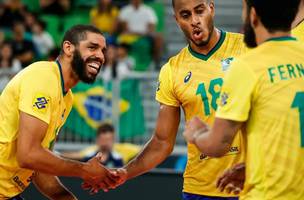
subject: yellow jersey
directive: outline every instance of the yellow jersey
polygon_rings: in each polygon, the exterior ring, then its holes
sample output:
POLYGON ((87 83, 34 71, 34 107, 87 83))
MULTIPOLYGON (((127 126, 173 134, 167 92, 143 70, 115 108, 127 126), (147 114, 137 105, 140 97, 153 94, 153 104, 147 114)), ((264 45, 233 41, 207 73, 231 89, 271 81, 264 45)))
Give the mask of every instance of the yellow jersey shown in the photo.
POLYGON ((304 170, 304 54, 304 46, 294 38, 290 37, 283 37, 270 39, 248 53, 238 58, 232 65, 224 80, 221 97, 221 102, 216 117, 236 121, 246 122, 247 141, 246 176, 244 193, 240 195, 242 200, 304 200, 304 180, 303 176, 304 170))
POLYGON ((119 12, 118 8, 114 7, 113 6, 109 12, 99 13, 97 6, 90 11, 90 17, 91 23, 95 25, 97 28, 103 32, 107 33, 111 33, 114 31, 113 28, 116 22, 119 12))
POLYGON ((68 93, 64 93, 63 81, 60 64, 55 62, 36 62, 26 68, 17 74, 8 84, 0 96, 0 199, 3 199, 15 196, 22 192, 30 183, 33 172, 32 170, 20 168, 17 161, 16 154, 19 120, 19 112, 21 111, 37 118, 48 124, 48 129, 42 142, 42 147, 51 149, 58 133, 65 121, 72 107, 72 93, 69 89, 68 93))
POLYGON ((304 19, 302 22, 295 27, 292 31, 292 35, 298 39, 299 41, 304 42, 304 19))
MULTIPOLYGON (((223 77, 225 72, 228 68, 230 63, 233 59, 246 51, 245 45, 243 42, 243 36, 240 34, 221 31, 221 35, 219 40, 215 47, 206 55, 200 54, 192 50, 190 46, 183 49, 175 56, 170 59, 169 62, 162 67, 159 77, 159 86, 156 93, 156 100, 163 104, 170 106, 181 107, 184 111, 186 122, 196 116, 211 125, 214 120, 217 107, 217 101, 220 96, 220 90, 223 83, 223 77)), ((235 140, 231 148, 229 153, 221 158, 210 158, 201 153, 193 144, 188 144, 188 160, 184 175, 184 184, 183 191, 192 194, 212 196, 234 196, 221 193, 216 187, 216 180, 225 170, 236 164, 244 161, 244 147, 243 140, 240 133, 235 140)))

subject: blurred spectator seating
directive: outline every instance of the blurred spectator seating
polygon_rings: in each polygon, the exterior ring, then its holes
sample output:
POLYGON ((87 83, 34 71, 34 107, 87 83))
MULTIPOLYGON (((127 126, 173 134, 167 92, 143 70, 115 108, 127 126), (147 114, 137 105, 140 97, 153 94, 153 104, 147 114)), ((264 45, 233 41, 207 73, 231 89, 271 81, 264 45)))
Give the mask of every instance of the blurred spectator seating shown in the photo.
MULTIPOLYGON (((158 16, 161 16, 163 14, 157 14, 152 7, 143 4, 141 0, 131 0, 130 4, 122 8, 119 17, 120 37, 119 35, 118 42, 120 42, 132 44, 132 49, 131 54, 136 58, 137 64, 135 69, 141 71, 145 70, 149 65, 151 58, 151 54, 156 65, 158 65, 160 61, 161 56, 160 54, 162 50, 163 44, 163 39, 161 35, 157 32, 158 16)), ((158 6, 153 6, 156 8, 158 6)), ((158 11, 161 13, 161 10, 158 11)))
POLYGON ((20 61, 23 68, 27 66, 32 63, 35 57, 35 50, 34 45, 32 41, 25 38, 25 28, 23 23, 19 22, 15 22, 13 29, 12 47, 14 56, 20 61))
POLYGON ((90 14, 90 18, 91 24, 95 25, 98 28, 104 33, 111 35, 115 32, 117 20, 118 14, 119 16, 119 11, 117 7, 112 4, 111 0, 98 0, 97 6, 91 9, 90 14))
POLYGON ((45 58, 49 53, 55 46, 52 36, 47 32, 45 30, 46 24, 43 22, 39 20, 36 22, 35 22, 32 28, 32 30, 33 36, 32 36, 34 44, 39 54, 39 57, 45 58))
POLYGON ((4 43, 0 44, 0 91, 2 91, 11 78, 13 76, 21 69, 21 65, 20 61, 13 56, 13 52, 11 44, 8 42, 2 42, 4 43))
POLYGON ((125 44, 119 44, 118 46, 114 45, 109 45, 107 49, 106 56, 106 62, 102 70, 104 71, 100 74, 105 82, 107 82, 117 77, 122 78, 128 74, 133 70, 135 63, 134 59, 128 55, 128 53, 129 45, 125 44))
POLYGON ((135 156, 139 151, 139 147, 135 145, 127 144, 114 144, 115 140, 115 132, 114 128, 111 124, 105 123, 100 125, 100 126, 97 130, 96 145, 91 146, 77 152, 67 152, 62 154, 62 156, 77 160, 86 161, 90 159, 95 156, 98 152, 102 153, 102 159, 101 163, 108 167, 121 167, 127 162, 135 156))

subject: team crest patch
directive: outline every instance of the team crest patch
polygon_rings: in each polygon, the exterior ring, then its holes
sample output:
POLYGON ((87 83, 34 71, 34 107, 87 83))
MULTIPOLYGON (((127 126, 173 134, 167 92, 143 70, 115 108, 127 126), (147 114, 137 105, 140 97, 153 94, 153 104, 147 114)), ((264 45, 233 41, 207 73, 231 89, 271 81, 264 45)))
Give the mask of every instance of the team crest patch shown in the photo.
POLYGON ((50 98, 48 96, 41 94, 37 94, 33 99, 33 108, 34 110, 39 112, 41 113, 45 113, 47 110, 49 104, 50 98))
POLYGON ((223 59, 221 62, 222 67, 222 71, 224 71, 224 72, 228 70, 230 65, 231 65, 231 62, 235 59, 233 57, 229 57, 231 58, 223 59))

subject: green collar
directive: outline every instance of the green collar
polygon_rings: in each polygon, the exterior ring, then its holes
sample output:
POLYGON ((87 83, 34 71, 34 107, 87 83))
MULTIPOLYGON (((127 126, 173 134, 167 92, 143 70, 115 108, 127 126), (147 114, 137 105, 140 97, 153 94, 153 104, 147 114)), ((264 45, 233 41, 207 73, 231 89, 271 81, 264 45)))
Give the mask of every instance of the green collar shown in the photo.
POLYGON ((271 41, 296 41, 297 39, 293 37, 289 36, 282 36, 284 37, 279 37, 271 38, 267 40, 266 41, 266 42, 271 41))
POLYGON ((202 54, 194 51, 191 47, 192 46, 188 45, 189 52, 195 57, 199 59, 201 59, 205 61, 206 61, 220 48, 224 41, 226 37, 226 32, 221 30, 220 33, 220 38, 216 45, 211 49, 207 55, 202 54))
POLYGON ((68 94, 67 93, 66 91, 65 93, 64 86, 64 80, 62 72, 62 68, 60 63, 57 58, 56 62, 59 69, 61 81, 62 93, 64 95, 68 94))

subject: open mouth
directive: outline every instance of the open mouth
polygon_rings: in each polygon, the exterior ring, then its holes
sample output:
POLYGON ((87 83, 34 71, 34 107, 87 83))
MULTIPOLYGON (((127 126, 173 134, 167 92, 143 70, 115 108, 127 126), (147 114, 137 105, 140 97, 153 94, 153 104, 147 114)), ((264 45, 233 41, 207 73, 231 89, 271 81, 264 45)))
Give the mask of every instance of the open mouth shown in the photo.
POLYGON ((200 40, 202 38, 203 34, 203 32, 199 29, 194 29, 193 32, 193 38, 196 40, 200 40))
POLYGON ((101 64, 98 62, 91 62, 87 63, 87 64, 89 68, 89 72, 92 73, 97 74, 99 71, 101 64))

